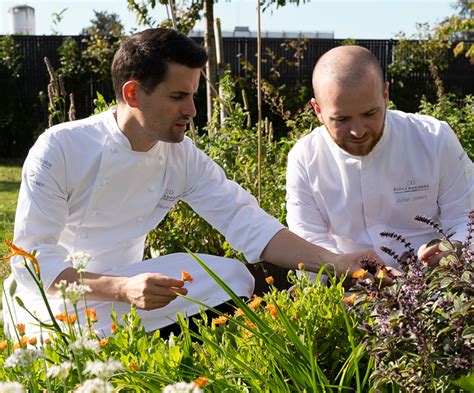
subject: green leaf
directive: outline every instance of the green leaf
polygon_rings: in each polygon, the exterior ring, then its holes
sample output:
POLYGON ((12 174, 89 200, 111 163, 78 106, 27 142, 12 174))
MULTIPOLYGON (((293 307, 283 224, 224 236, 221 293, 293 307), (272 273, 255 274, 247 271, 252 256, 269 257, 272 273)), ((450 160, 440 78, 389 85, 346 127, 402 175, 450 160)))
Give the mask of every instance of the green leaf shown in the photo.
POLYGON ((438 246, 439 250, 442 251, 453 251, 454 249, 454 248, 450 242, 446 241, 441 241, 438 246))
POLYGON ((453 382, 453 384, 469 392, 473 392, 474 390, 474 375, 472 372, 470 375, 464 376, 453 382))

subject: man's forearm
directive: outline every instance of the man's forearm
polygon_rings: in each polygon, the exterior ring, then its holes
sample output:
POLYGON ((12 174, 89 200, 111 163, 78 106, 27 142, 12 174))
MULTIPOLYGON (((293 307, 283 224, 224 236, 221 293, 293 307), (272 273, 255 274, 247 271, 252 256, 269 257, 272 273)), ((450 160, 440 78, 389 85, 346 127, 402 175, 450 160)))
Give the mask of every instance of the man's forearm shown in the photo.
POLYGON ((265 248, 261 256, 263 260, 286 268, 293 269, 297 268, 298 263, 303 263, 306 270, 317 272, 326 263, 337 264, 339 256, 323 248, 313 244, 296 235, 287 229, 281 229, 270 241, 265 248))
MULTIPOLYGON (((84 272, 82 275, 82 283, 90 287, 92 292, 87 294, 87 300, 119 301, 126 301, 122 289, 125 281, 129 277, 116 276, 84 272)), ((55 285, 64 280, 69 283, 81 281, 79 273, 74 268, 68 268, 63 271, 54 281, 48 290, 48 293, 53 294, 57 293, 57 289, 55 285)))

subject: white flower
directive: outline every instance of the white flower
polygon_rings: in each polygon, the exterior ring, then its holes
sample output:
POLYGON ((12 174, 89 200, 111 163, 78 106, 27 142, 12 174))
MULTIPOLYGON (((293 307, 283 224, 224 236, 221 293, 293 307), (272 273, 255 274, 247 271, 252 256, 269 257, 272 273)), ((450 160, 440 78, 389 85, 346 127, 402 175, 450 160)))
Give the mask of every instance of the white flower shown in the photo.
POLYGON ((65 291, 67 287, 68 284, 66 280, 61 280, 59 283, 55 284, 55 286, 61 296, 65 296, 65 291))
POLYGON ((162 393, 200 393, 203 391, 198 387, 197 387, 195 383, 178 382, 174 384, 166 386, 162 391, 162 393))
POLYGON ((99 350, 99 345, 97 341, 88 339, 84 337, 81 337, 76 341, 72 343, 69 345, 69 349, 73 351, 75 350, 80 351, 84 350, 95 351, 99 350))
POLYGON ((65 380, 68 377, 70 369, 72 368, 72 364, 69 362, 65 362, 59 365, 54 365, 49 368, 47 372, 47 377, 50 378, 57 378, 61 380, 65 380))
POLYGON ((81 273, 85 272, 85 269, 88 263, 93 259, 90 255, 83 252, 74 252, 76 253, 69 254, 65 261, 66 262, 71 264, 77 271, 77 272, 81 273))
POLYGON ((17 366, 25 368, 29 368, 36 360, 41 358, 45 358, 45 355, 40 351, 35 349, 31 349, 27 348, 27 349, 20 348, 13 353, 5 360, 4 365, 6 367, 17 367, 17 366))
POLYGON ((76 389, 75 392, 84 393, 112 393, 114 389, 112 385, 109 383, 105 381, 98 378, 94 378, 96 379, 85 380, 83 384, 76 389))
POLYGON ((93 375, 99 377, 103 379, 107 379, 111 377, 115 372, 123 368, 122 363, 113 359, 104 362, 98 361, 87 361, 86 367, 84 373, 93 375))
POLYGON ((92 290, 89 286, 81 284, 76 283, 78 282, 72 282, 74 283, 69 283, 65 290, 65 294, 66 298, 72 302, 73 304, 77 304, 78 301, 82 300, 86 293, 91 292, 92 292, 92 290))
POLYGON ((20 383, 16 382, 0 382, 0 393, 25 393, 25 388, 20 383))

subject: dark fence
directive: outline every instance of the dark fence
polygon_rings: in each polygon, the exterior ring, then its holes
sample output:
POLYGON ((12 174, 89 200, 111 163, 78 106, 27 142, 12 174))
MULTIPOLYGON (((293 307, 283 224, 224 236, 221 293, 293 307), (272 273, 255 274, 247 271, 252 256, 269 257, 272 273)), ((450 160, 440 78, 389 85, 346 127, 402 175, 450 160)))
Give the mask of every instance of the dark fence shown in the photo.
MULTIPOLYGON (((39 93, 45 92, 49 79, 43 59, 46 55, 56 69, 59 65, 58 48, 66 37, 60 36, 20 36, 13 37, 19 45, 22 58, 21 78, 14 81, 7 71, 0 66, 0 138, 0 157, 21 157, 25 155, 37 135, 43 131, 47 124, 47 95, 39 93)), ((367 47, 377 56, 386 76, 391 82, 391 98, 399 109, 416 112, 421 97, 425 95, 429 99, 434 99, 435 89, 432 77, 427 70, 422 72, 418 71, 402 79, 391 77, 388 73, 388 66, 393 62, 396 40, 357 40, 357 44, 367 47)), ((286 61, 279 64, 278 69, 280 76, 278 83, 287 85, 300 84, 308 86, 307 100, 311 99, 311 74, 314 64, 321 55, 332 48, 341 45, 342 40, 328 39, 308 39, 306 48, 302 53, 298 67, 290 66, 286 61)), ((110 83, 98 80, 91 76, 86 82, 82 81, 66 80, 66 90, 75 94, 78 119, 92 113, 94 100, 98 91, 109 101, 114 97, 110 83)), ((232 38, 223 38, 225 62, 229 64, 233 74, 237 76, 248 77, 249 70, 241 63, 242 58, 254 65, 256 64, 257 38, 232 38)), ((474 76, 472 64, 463 56, 451 59, 448 69, 442 75, 446 90, 463 96, 474 92, 474 76)), ((276 58, 284 57, 289 61, 295 61, 293 49, 287 50, 288 39, 264 38, 262 44, 264 53, 273 53, 276 58)), ((205 124, 204 96, 202 88, 199 94, 197 105, 199 109, 199 115, 195 122, 201 126, 205 124)), ((263 77, 268 79, 273 65, 270 56, 264 56, 266 61, 262 66, 263 77)), ((74 37, 83 48, 83 37, 74 37)), ((195 38, 197 42, 202 42, 202 38, 195 38)))

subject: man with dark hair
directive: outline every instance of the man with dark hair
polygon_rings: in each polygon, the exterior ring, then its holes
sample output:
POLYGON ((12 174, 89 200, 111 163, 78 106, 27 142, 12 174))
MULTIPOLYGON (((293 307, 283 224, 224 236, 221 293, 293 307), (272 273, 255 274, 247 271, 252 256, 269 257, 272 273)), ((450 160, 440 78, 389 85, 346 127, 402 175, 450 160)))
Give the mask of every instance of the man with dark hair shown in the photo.
MULTIPOLYGON (((361 258, 377 256, 371 250, 345 255, 335 255, 296 236, 259 208, 254 198, 235 183, 226 178, 221 168, 195 146, 184 134, 189 122, 196 114, 193 97, 198 88, 201 67, 205 64, 207 56, 204 50, 183 34, 168 29, 151 29, 132 36, 123 42, 113 60, 112 73, 118 104, 104 113, 82 120, 57 125, 43 133, 30 151, 24 165, 15 225, 15 244, 29 250, 36 249, 44 286, 50 295, 50 304, 55 314, 65 312, 60 294, 68 284, 81 280, 92 291, 87 294, 88 307, 95 309, 98 316, 97 331, 109 332, 111 307, 119 314, 129 311, 131 305, 137 306, 146 330, 153 330, 174 323, 177 311, 192 315, 198 311, 196 304, 176 295, 188 295, 212 307, 229 300, 228 295, 213 282, 188 254, 166 255, 141 264, 146 234, 159 223, 178 200, 184 200, 199 214, 220 231, 236 249, 242 251, 250 263, 262 259, 291 269, 302 261, 308 270, 316 271, 326 262, 336 263, 341 274, 359 269, 361 258), (180 276, 186 270, 195 280, 186 285, 180 276), (85 253, 93 257, 86 267, 78 267, 77 263, 89 258, 77 252, 85 253), (64 263, 66 259, 75 260, 74 268, 64 263)), ((240 261, 201 254, 202 259, 242 297, 251 297, 253 289, 253 278, 240 261)), ((47 320, 48 315, 21 260, 12 258, 12 277, 7 282, 7 288, 14 278, 18 283, 16 294, 40 319, 47 320)), ((21 308, 16 307, 13 317, 5 315, 5 328, 13 335, 15 323, 32 321, 21 308)), ((79 303, 77 317, 84 323, 84 303, 79 303)), ((27 334, 38 333, 38 327, 31 323, 27 325, 27 334)), ((6 301, 11 306, 10 290, 6 290, 6 301)))
MULTIPOLYGON (((437 244, 425 246, 439 235, 435 230, 414 220, 415 215, 424 215, 440 222, 445 230, 456 232, 453 239, 464 241, 466 234, 466 221, 474 201, 474 187, 473 166, 451 128, 445 123, 430 117, 387 110, 389 86, 384 82, 383 73, 375 56, 367 49, 357 46, 341 46, 328 51, 318 61, 313 72, 314 99, 310 100, 321 125, 296 143, 288 158, 287 183, 287 221, 290 229, 307 240, 336 253, 349 252, 370 248, 377 250, 384 244, 401 255, 405 249, 394 239, 380 237, 380 232, 387 231, 403 235, 419 252, 419 257, 429 265, 435 265, 448 253, 440 251, 437 244)), ((399 267, 389 256, 379 251, 386 264, 399 267)))

